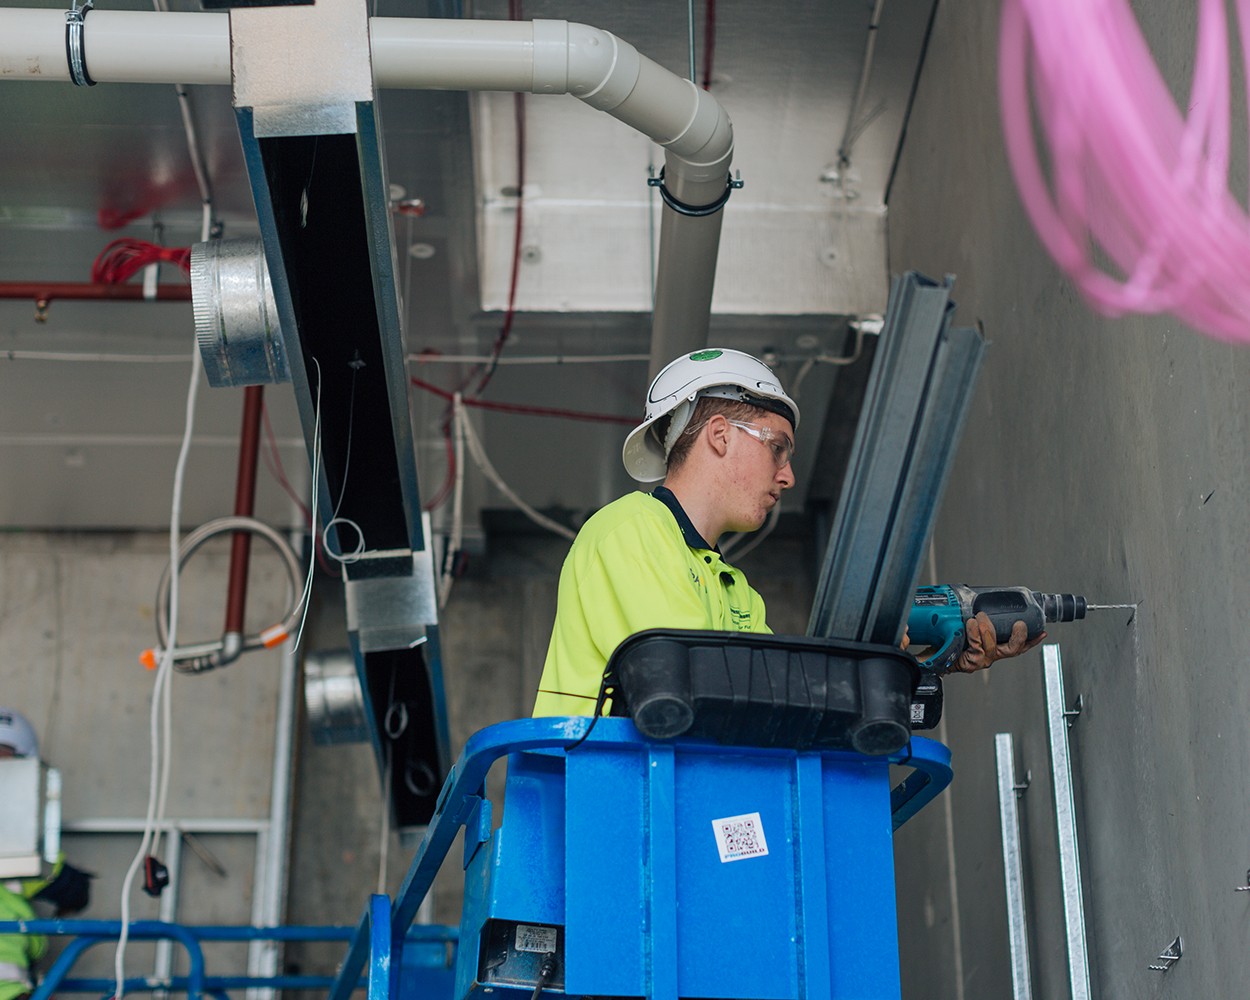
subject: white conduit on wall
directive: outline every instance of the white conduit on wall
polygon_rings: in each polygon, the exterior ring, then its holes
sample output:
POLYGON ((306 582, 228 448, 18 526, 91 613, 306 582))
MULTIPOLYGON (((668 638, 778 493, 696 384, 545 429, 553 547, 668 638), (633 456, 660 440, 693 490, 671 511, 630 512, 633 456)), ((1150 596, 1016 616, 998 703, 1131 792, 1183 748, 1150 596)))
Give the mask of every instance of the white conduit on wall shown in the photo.
MULTIPOLYGON (((369 20, 374 81, 378 87, 569 94, 635 128, 666 149, 665 186, 674 198, 689 206, 708 206, 724 196, 733 146, 732 127, 726 112, 710 94, 662 67, 613 34, 587 25, 558 20, 500 21, 374 17, 369 20)), ((231 84, 228 14, 92 10, 83 27, 85 59, 91 78, 98 83, 231 84)), ((651 358, 653 372, 678 353, 705 345, 722 214, 688 217, 665 206, 661 231, 651 358)), ((69 81, 64 10, 0 9, 0 80, 69 81)))

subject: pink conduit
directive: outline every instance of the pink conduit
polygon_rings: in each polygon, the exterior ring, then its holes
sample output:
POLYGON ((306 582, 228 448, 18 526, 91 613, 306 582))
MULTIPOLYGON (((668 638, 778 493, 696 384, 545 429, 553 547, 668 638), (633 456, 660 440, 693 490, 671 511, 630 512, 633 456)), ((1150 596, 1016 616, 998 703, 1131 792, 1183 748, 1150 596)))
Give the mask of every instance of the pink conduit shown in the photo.
MULTIPOLYGON (((1177 105, 1141 33, 1128 0, 1005 0, 1000 33, 999 68, 1000 103, 1008 155, 1022 201, 1045 247, 1094 308, 1107 315, 1170 312, 1197 329, 1224 340, 1250 341, 1250 217, 1228 188, 1230 101, 1228 21, 1222 0, 1198 0, 1198 42, 1185 116, 1177 105), (1035 136, 1043 139, 1048 170, 1043 167, 1035 136)), ((1250 50, 1250 0, 1235 0, 1242 53, 1250 50)))

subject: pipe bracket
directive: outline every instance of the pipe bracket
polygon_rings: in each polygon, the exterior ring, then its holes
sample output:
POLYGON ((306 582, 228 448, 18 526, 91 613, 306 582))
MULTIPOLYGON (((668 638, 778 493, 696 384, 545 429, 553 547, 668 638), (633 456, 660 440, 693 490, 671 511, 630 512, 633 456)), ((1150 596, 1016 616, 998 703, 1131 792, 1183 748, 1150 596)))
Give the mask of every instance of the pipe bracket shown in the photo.
POLYGON ((66 25, 66 58, 70 77, 75 86, 93 86, 97 83, 90 76, 87 69, 85 54, 85 22, 87 14, 93 9, 93 0, 86 0, 82 7, 77 6, 77 0, 71 0, 71 8, 65 13, 66 25))
POLYGON ((725 190, 715 201, 703 206, 694 206, 681 201, 669 192, 664 183, 664 168, 660 169, 659 175, 648 178, 648 186, 657 188, 665 204, 679 214, 690 217, 706 217, 714 214, 724 207, 733 191, 743 187, 744 183, 739 176, 727 176, 725 190))

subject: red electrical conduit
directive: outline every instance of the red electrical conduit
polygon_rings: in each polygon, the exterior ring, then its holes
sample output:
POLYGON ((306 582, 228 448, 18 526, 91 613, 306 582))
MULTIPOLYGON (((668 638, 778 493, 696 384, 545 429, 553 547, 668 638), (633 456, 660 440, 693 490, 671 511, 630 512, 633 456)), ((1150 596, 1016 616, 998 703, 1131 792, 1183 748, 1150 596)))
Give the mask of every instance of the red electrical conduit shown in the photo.
MULTIPOLYGON (((244 387, 244 402, 235 498, 234 515, 249 518, 253 517, 263 405, 263 385, 244 387)), ((251 532, 240 531, 233 534, 228 581, 225 632, 243 635, 251 540, 251 532)))
MULTIPOLYGON (((67 300, 142 300, 146 298, 143 288, 139 285, 96 283, 50 282, 0 282, 0 299, 23 299, 45 304, 58 299, 67 300)), ((191 289, 189 285, 162 284, 157 286, 155 298, 160 301, 191 301, 191 289)))
POLYGON ((704 36, 704 54, 701 86, 703 90, 710 91, 712 83, 716 32, 715 24, 716 8, 716 0, 706 0, 705 11, 704 36))

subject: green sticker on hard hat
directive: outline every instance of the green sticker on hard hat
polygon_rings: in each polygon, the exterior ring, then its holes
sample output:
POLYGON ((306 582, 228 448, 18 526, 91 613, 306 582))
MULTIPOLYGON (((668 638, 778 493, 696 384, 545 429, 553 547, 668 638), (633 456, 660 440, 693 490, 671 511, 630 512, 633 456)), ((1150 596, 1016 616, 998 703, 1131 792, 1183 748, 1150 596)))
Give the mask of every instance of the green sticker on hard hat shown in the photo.
POLYGON ((721 356, 723 352, 720 350, 713 349, 696 352, 688 357, 693 361, 709 361, 721 356))

